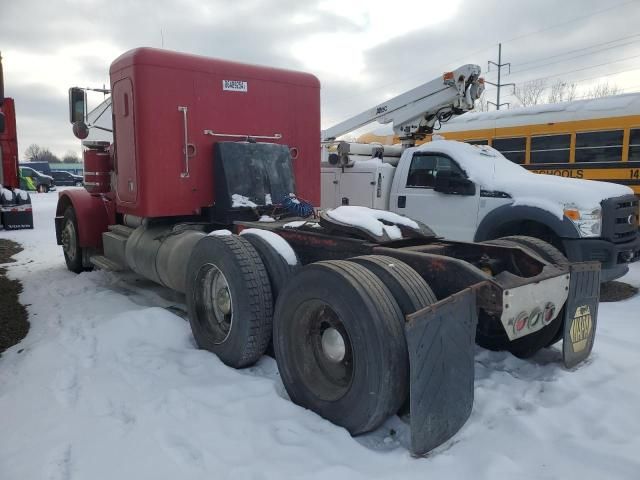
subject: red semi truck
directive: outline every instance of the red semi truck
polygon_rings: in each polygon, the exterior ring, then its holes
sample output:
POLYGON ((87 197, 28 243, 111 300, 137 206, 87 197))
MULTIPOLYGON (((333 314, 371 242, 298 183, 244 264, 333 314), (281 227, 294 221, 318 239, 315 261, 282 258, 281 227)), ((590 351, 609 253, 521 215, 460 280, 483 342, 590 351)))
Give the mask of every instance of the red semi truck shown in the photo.
POLYGON ((33 222, 31 202, 28 192, 19 189, 20 185, 17 136, 16 127, 15 106, 13 98, 4 98, 4 82, 2 66, 2 59, 0 55, 0 224, 5 229, 16 229, 33 228, 33 222))
MULTIPOLYGON (((599 263, 570 264, 554 247, 534 238, 514 237, 483 244, 452 242, 436 237, 428 227, 401 216, 356 206, 316 212, 320 199, 320 84, 313 75, 144 48, 127 52, 113 62, 110 69, 113 141, 84 141, 87 189, 60 192, 56 216, 56 234, 69 269, 77 273, 94 267, 132 271, 185 295, 193 335, 199 347, 213 352, 228 365, 241 369, 257 361, 271 343, 282 380, 291 400, 358 434, 377 428, 389 416, 408 406, 413 454, 423 454, 450 438, 467 421, 473 402, 475 344, 525 357, 561 340, 565 365, 573 366, 588 356, 593 344, 599 296, 599 263)), ((70 91, 70 120, 78 137, 86 138, 92 126, 87 124, 86 91, 74 87, 70 91)), ((468 88, 473 79, 458 79, 468 88)))

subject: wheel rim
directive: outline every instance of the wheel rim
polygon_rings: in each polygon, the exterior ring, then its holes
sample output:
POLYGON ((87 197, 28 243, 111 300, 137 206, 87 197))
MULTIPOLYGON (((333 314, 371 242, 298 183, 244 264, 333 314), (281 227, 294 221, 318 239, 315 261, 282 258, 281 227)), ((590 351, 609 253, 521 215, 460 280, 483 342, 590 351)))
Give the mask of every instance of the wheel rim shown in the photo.
POLYGON ((230 334, 233 324, 233 300, 228 282, 225 276, 219 268, 212 264, 206 264, 201 267, 196 278, 196 287, 194 293, 195 299, 197 322, 212 335, 216 344, 220 344, 226 341, 230 334))
POLYGON ((76 256, 77 245, 76 236, 76 230, 74 225, 72 221, 67 221, 63 230, 62 229, 61 237, 63 248, 63 252, 70 260, 74 260, 76 256))
POLYGON ((291 345, 290 351, 294 352, 294 363, 300 371, 300 377, 307 387, 317 397, 326 401, 335 401, 342 397, 348 392, 354 377, 354 360, 352 344, 346 328, 335 311, 327 304, 318 300, 312 300, 302 304, 296 314, 297 321, 289 340, 297 345, 291 345))

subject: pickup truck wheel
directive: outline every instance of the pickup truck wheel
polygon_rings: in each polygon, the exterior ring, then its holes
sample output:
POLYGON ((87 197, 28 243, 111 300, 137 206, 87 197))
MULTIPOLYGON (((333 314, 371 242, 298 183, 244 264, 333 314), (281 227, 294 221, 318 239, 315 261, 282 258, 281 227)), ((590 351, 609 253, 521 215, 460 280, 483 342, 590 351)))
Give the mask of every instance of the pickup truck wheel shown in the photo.
POLYGON ((272 323, 272 300, 269 280, 264 266, 257 252, 247 240, 235 235, 206 236, 197 243, 190 256, 187 269, 188 274, 186 292, 189 320, 194 337, 198 346, 214 353, 227 365, 237 368, 245 367, 253 364, 262 356, 271 337, 272 323))
POLYGON ((277 301, 274 316, 274 347, 279 371, 285 387, 292 401, 317 413, 355 435, 373 430, 398 411, 408 394, 408 353, 402 326, 403 322, 402 313, 391 293, 381 280, 361 265, 342 260, 316 262, 302 268, 295 281, 286 284, 277 301))
POLYGON ((258 253, 266 269, 269 278, 274 304, 283 287, 288 280, 296 274, 300 267, 300 263, 294 251, 283 238, 272 232, 264 230, 259 234, 250 232, 242 233, 241 237, 247 240, 255 249, 258 253), (289 264, 279 251, 269 242, 263 235, 268 237, 272 235, 277 238, 271 241, 279 241, 284 242, 284 246, 291 248, 290 254, 295 258, 295 265, 289 264))
POLYGON ((75 273, 80 273, 86 269, 83 266, 83 251, 79 244, 78 229, 76 216, 73 207, 69 205, 66 209, 63 216, 63 222, 61 232, 61 241, 67 269, 75 273))
POLYGON ((568 265, 570 263, 564 254, 558 249, 546 241, 534 237, 526 236, 509 236, 487 241, 481 243, 508 246, 516 246, 523 247, 526 249, 530 249, 544 260, 552 264, 561 265, 568 265))
MULTIPOLYGON (((510 342, 506 334, 497 319, 481 314, 479 318, 479 323, 498 322, 498 326, 480 325, 476 337, 477 344, 492 350, 507 350, 516 356, 522 358, 527 358, 532 356, 541 349, 551 346, 561 339, 563 335, 563 328, 564 308, 552 322, 538 331, 516 340, 510 342)), ((495 245, 523 247, 530 250, 549 263, 566 266, 570 263, 566 257, 557 248, 545 241, 534 237, 524 236, 509 236, 494 240, 482 242, 495 245)))
POLYGON ((40 193, 48 193, 49 189, 49 187, 48 186, 44 184, 39 184, 37 190, 40 193))
POLYGON ((77 187, 82 187, 83 185, 83 183, 81 182, 76 182, 75 185, 77 187))
POLYGON ((405 263, 392 257, 380 255, 368 255, 349 259, 349 261, 360 264, 369 270, 381 280, 390 291, 397 302, 404 316, 415 312, 438 301, 428 284, 415 270, 405 263))

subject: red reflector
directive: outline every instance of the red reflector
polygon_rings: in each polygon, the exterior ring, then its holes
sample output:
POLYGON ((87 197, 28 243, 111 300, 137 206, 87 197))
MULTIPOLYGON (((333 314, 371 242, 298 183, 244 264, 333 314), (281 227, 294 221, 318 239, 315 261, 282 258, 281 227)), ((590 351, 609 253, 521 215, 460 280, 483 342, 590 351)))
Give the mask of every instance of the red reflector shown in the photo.
POLYGON ((521 331, 527 324, 529 318, 527 314, 523 312, 519 315, 517 319, 516 318, 515 327, 516 331, 521 331))

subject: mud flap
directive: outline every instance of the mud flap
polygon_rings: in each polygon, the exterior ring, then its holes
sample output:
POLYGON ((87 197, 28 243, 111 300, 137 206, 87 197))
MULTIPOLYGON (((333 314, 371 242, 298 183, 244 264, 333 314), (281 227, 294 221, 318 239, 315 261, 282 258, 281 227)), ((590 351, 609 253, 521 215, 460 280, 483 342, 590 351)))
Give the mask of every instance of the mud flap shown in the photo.
POLYGON ((410 409, 411 451, 413 455, 421 456, 450 439, 464 424, 471 413, 474 396, 474 366, 475 336, 477 320, 476 297, 476 286, 466 289, 419 311, 407 316, 405 331, 408 346, 410 365, 410 409))
POLYGON ((597 315, 600 293, 600 265, 597 261, 571 264, 571 277, 569 289, 569 294, 564 312, 563 361, 566 368, 571 368, 587 358, 592 350, 596 331, 597 315))

